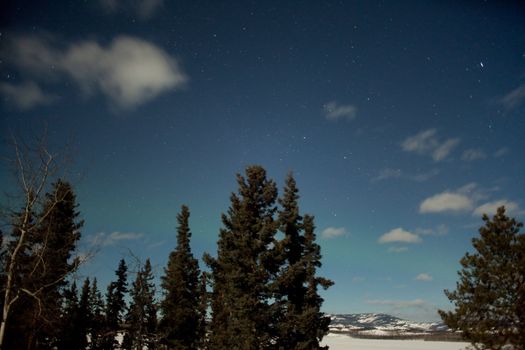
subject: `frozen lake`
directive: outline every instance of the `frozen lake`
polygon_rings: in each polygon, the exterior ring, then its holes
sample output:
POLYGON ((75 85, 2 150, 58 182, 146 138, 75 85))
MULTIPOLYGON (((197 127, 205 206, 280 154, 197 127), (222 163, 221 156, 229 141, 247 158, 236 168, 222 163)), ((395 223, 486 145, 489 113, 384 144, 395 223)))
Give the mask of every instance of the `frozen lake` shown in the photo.
POLYGON ((330 334, 324 338, 323 345, 329 345, 330 350, 463 350, 470 344, 461 342, 444 342, 415 340, 390 340, 368 339, 362 339, 352 338, 345 335, 334 334, 330 334))

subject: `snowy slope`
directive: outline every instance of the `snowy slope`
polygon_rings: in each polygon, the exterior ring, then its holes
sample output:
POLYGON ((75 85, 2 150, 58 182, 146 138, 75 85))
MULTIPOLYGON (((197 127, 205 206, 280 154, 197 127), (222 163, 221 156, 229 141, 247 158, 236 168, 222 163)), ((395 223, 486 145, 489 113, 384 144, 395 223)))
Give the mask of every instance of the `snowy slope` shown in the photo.
POLYGON ((386 314, 365 313, 363 314, 346 314, 330 315, 331 318, 330 331, 339 333, 343 332, 361 335, 382 336, 388 336, 406 334, 426 334, 438 332, 445 332, 449 330, 443 323, 425 323, 408 321, 386 314))

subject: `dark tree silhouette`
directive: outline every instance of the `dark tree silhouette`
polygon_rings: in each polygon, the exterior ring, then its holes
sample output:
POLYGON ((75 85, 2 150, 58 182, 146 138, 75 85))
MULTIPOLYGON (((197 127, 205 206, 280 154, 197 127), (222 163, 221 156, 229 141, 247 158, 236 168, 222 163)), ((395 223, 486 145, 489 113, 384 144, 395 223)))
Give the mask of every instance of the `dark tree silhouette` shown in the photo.
POLYGON ((451 328, 462 331, 463 336, 477 349, 498 349, 507 344, 511 344, 516 350, 525 349, 525 234, 518 232, 524 225, 505 215, 505 208, 501 206, 491 220, 485 213, 483 220, 485 224, 479 230, 480 237, 473 238, 472 242, 475 252, 467 253, 460 261, 462 269, 458 272, 459 280, 454 291, 445 291, 446 295, 456 308, 452 311, 439 311, 444 322, 451 328))
POLYGON ((204 316, 202 303, 204 296, 199 281, 200 273, 198 262, 193 256, 190 245, 191 233, 189 226, 189 219, 190 213, 187 206, 182 206, 180 214, 178 214, 177 241, 176 249, 170 253, 169 260, 162 279, 162 287, 164 291, 164 298, 161 303, 162 318, 160 324, 162 343, 171 349, 192 350, 198 349, 204 336, 203 321, 204 316))

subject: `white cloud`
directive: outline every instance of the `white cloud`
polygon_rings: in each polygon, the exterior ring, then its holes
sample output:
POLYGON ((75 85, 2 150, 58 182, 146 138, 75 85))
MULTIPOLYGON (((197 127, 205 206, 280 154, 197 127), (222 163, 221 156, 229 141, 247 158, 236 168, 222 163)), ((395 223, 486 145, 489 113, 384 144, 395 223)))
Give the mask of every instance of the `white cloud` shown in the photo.
POLYGON ((403 228, 396 228, 382 235, 377 241, 382 244, 387 243, 399 242, 410 243, 420 243, 422 240, 418 235, 402 229, 403 228))
POLYGON ((473 205, 472 200, 466 195, 460 193, 446 192, 442 192, 444 193, 437 194, 426 199, 420 204, 419 213, 430 213, 451 212, 466 211, 471 209, 473 205))
POLYGON ((437 162, 446 159, 455 147, 459 144, 460 140, 457 138, 451 138, 441 142, 436 135, 437 133, 436 129, 429 129, 420 132, 413 136, 406 138, 401 144, 402 149, 407 152, 411 152, 423 155, 429 155, 437 162))
POLYGON ((434 150, 432 154, 432 158, 436 161, 440 161, 446 159, 453 149, 455 147, 459 144, 460 140, 457 138, 453 138, 455 139, 448 139, 441 144, 434 150))
POLYGON ((85 94, 101 93, 116 107, 126 109, 132 108, 147 102, 167 91, 184 86, 188 79, 179 66, 177 60, 155 45, 145 40, 127 36, 116 37, 109 45, 103 46, 94 41, 83 41, 72 44, 60 50, 57 45, 53 45, 50 38, 42 36, 16 37, 8 54, 10 63, 18 66, 26 74, 30 73, 35 77, 52 82, 64 77, 72 79, 85 94))
POLYGON ((334 238, 342 236, 348 233, 344 227, 337 228, 335 227, 329 227, 324 230, 321 232, 322 237, 327 238, 334 238))
MULTIPOLYGON (((421 203, 419 209, 419 213, 463 212, 472 211, 473 215, 482 215, 483 211, 494 212, 496 208, 502 205, 508 206, 510 211, 519 212, 518 204, 514 202, 506 200, 502 200, 486 203, 480 206, 479 203, 486 201, 491 197, 491 193, 498 191, 499 187, 485 188, 480 188, 476 183, 472 182, 465 185, 454 191, 448 190, 425 199, 421 203)), ((448 231, 447 227, 444 232, 448 231)))
POLYGON ((371 178, 370 182, 376 182, 389 179, 407 179, 413 181, 419 182, 423 182, 427 181, 433 177, 437 176, 439 174, 439 170, 435 169, 424 173, 409 174, 402 171, 401 169, 386 168, 381 170, 377 176, 371 178))
POLYGON ((379 175, 371 179, 372 182, 375 182, 392 178, 399 178, 403 175, 401 169, 397 169, 385 168, 380 171, 379 175))
POLYGON ((518 203, 512 201, 506 200, 496 200, 498 201, 489 202, 482 205, 476 208, 473 213, 474 216, 481 216, 484 214, 491 216, 496 214, 498 208, 505 205, 506 213, 516 213, 519 211, 519 207, 518 203))
POLYGON ((126 232, 122 232, 116 231, 109 234, 109 235, 103 232, 100 232, 89 238, 91 244, 94 245, 107 246, 114 245, 122 241, 138 240, 144 236, 142 233, 126 232))
POLYGON ((504 106, 505 109, 510 110, 514 109, 520 106, 524 101, 525 103, 525 84, 524 84, 511 91, 506 95, 500 99, 500 103, 504 106))
POLYGON ((423 173, 419 173, 411 176, 410 178, 415 181, 418 182, 423 182, 427 181, 432 178, 440 174, 438 169, 432 169, 431 171, 423 173))
POLYGON ((502 147, 500 148, 494 152, 493 156, 496 158, 498 158, 503 156, 510 152, 510 149, 506 147, 502 147))
POLYGON ((106 12, 111 13, 126 12, 130 12, 137 17, 142 20, 147 20, 152 18, 162 7, 164 3, 164 0, 99 0, 100 5, 106 12))
POLYGON ((419 273, 415 278, 415 280, 420 281, 428 282, 433 280, 433 277, 430 275, 426 273, 419 273))
POLYGON ((366 300, 366 303, 370 305, 380 305, 391 306, 395 308, 417 307, 421 307, 426 305, 425 301, 421 299, 417 299, 409 301, 397 300, 366 300))
POLYGON ((167 90, 183 85, 187 79, 178 66, 177 62, 165 52, 156 46, 146 41, 130 37, 117 37, 106 49, 95 42, 84 42, 73 46, 63 55, 62 68, 86 91, 99 90, 120 107, 129 108, 146 102, 167 90))
POLYGON ((331 101, 326 103, 323 107, 325 114, 326 119, 334 121, 342 119, 351 120, 355 119, 357 115, 357 107, 353 105, 340 105, 335 101, 331 101))
POLYGON ((394 246, 390 247, 388 249, 389 254, 390 253, 401 253, 406 252, 410 249, 408 247, 402 246, 400 247, 394 246))
POLYGON ((57 76, 61 71, 56 69, 61 59, 58 51, 52 48, 55 43, 55 38, 50 35, 40 35, 14 36, 7 42, 6 51, 1 53, 5 56, 6 61, 11 64, 20 67, 23 74, 30 74, 40 78, 44 78, 50 80, 56 80, 57 76))
POLYGON ((461 159, 465 161, 473 161, 477 160, 486 159, 487 155, 482 150, 478 149, 468 149, 463 152, 461 159))
POLYGON ((15 85, 7 83, 0 83, 0 93, 2 93, 7 101, 22 110, 27 110, 39 105, 46 105, 52 103, 57 97, 43 92, 39 86, 31 81, 29 82, 25 82, 19 85, 15 85))
POLYGON ((436 129, 428 129, 417 134, 413 136, 407 138, 402 142, 401 146, 404 151, 413 152, 420 154, 424 154, 436 148, 438 145, 437 139, 435 137, 436 129))
POLYGON ((426 236, 442 236, 448 234, 449 230, 448 226, 445 224, 441 224, 434 228, 425 228, 427 229, 421 228, 417 228, 415 231, 416 234, 426 236))

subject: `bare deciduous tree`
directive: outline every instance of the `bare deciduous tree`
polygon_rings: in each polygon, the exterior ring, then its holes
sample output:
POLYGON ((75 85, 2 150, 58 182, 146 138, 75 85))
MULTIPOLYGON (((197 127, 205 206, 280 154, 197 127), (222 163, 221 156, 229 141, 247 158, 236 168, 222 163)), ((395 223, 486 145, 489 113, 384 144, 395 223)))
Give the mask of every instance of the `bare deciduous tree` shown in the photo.
POLYGON ((45 300, 42 294, 47 290, 62 283, 71 272, 78 268, 81 260, 77 258, 73 259, 68 268, 57 273, 48 263, 51 248, 49 242, 52 234, 51 230, 42 229, 42 225, 49 219, 57 206, 64 201, 67 196, 72 196, 69 184, 66 190, 56 190, 50 191, 52 184, 61 169, 60 157, 50 152, 45 137, 40 138, 34 147, 20 142, 12 136, 12 143, 14 151, 14 157, 6 160, 12 168, 18 188, 17 194, 14 198, 15 204, 9 209, 8 225, 11 231, 7 242, 5 255, 3 260, 2 311, 0 329, 0 348, 5 348, 7 326, 12 318, 13 308, 24 297, 31 299, 36 307, 34 314, 37 319, 45 321, 47 316, 43 313, 45 300), (38 276, 38 283, 27 283, 27 279, 33 276, 38 276), (23 269, 25 281, 19 277, 23 269), (24 259, 28 254, 32 255, 30 259, 24 259), (49 277, 42 278, 44 274, 49 277))

